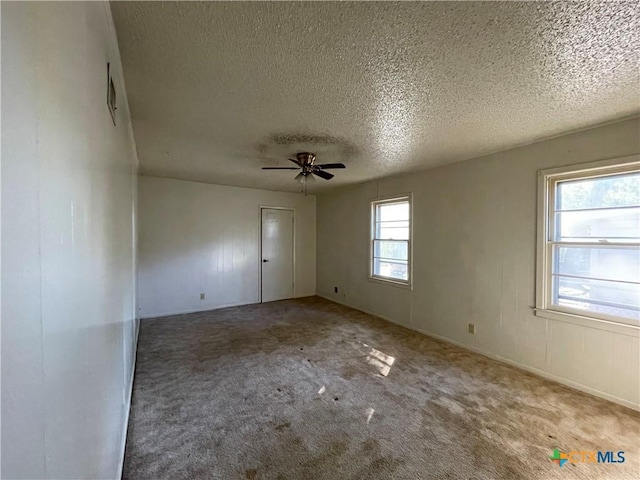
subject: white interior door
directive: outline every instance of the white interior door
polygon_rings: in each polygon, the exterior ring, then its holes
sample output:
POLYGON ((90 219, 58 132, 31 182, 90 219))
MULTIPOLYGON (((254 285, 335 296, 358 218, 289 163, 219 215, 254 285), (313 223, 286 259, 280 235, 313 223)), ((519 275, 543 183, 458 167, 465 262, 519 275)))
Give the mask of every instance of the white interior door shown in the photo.
POLYGON ((292 210, 263 208, 261 212, 261 241, 262 263, 261 276, 262 302, 266 302, 290 298, 294 297, 294 278, 293 274, 294 244, 294 219, 292 210))

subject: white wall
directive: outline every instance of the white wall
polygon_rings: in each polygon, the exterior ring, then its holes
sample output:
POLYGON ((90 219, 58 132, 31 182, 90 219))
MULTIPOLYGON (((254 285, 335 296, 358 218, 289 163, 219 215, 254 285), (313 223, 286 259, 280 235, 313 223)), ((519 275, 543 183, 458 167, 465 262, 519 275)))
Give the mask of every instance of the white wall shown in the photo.
POLYGON ((468 161, 328 192, 318 197, 318 253, 317 258, 318 294, 497 358, 501 358, 546 376, 635 408, 640 406, 640 355, 638 329, 621 328, 616 332, 534 317, 537 169, 574 164, 634 154, 640 151, 640 121, 634 119, 561 137, 468 161), (368 249, 370 222, 370 201, 377 197, 413 192, 414 204, 413 291, 372 282, 368 278, 368 249), (477 335, 466 333, 469 322, 476 323, 477 335), (334 294, 334 286, 339 286, 339 294, 334 294))
POLYGON ((123 452, 135 343, 135 231, 134 227, 136 155, 120 70, 120 60, 108 4, 100 2, 2 2, 2 10, 2 353, 2 479, 82 478, 117 478, 123 452), (106 62, 111 62, 119 97, 118 126, 113 125, 106 104, 106 62))
POLYGON ((228 306, 260 302, 260 206, 290 207, 294 209, 295 235, 295 297, 315 295, 316 211, 315 196, 191 182, 150 177, 139 177, 140 240, 139 245, 139 312, 141 317, 148 317, 213 309, 228 306), (205 300, 200 300, 200 293, 205 293, 205 300))

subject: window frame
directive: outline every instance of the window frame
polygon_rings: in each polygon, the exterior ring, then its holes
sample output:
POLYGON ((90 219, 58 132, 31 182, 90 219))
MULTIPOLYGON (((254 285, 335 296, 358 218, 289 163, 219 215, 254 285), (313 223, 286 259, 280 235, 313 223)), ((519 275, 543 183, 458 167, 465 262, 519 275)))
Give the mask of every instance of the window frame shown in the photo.
POLYGON ((413 250, 413 208, 412 193, 381 198, 377 198, 371 201, 370 206, 370 230, 369 253, 369 280, 374 282, 381 283, 404 288, 412 289, 413 270, 412 266, 413 250), (374 274, 375 250, 375 240, 381 240, 376 238, 376 228, 377 218, 376 207, 380 205, 399 203, 403 203, 407 202, 409 206, 409 236, 408 240, 400 240, 407 242, 407 260, 408 280, 403 280, 374 274))
MULTIPOLYGON (((582 325, 603 329, 628 333, 630 327, 635 330, 636 335, 640 329, 640 324, 637 320, 605 314, 591 312, 553 304, 552 275, 553 247, 558 243, 553 239, 554 227, 551 216, 555 211, 555 206, 556 185, 562 181, 599 177, 620 173, 635 172, 640 168, 640 154, 625 157, 543 170, 538 171, 537 249, 536 268, 536 294, 535 315, 545 318, 565 321, 582 325)), ((588 242, 588 246, 598 246, 597 242, 588 242)), ((608 246, 614 247, 618 244, 607 243, 608 246)), ((636 245, 636 242, 624 245, 636 245)))

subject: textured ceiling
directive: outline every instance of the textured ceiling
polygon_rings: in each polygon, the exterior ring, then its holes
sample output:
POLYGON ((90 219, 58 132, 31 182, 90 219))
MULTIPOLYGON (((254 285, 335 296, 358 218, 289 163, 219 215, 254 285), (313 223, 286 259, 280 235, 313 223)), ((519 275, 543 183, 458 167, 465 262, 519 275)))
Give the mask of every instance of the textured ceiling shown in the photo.
POLYGON ((640 44, 638 2, 436 2, 432 3, 326 2, 295 3, 237 2, 113 2, 112 8, 119 41, 142 174, 198 181, 290 191, 300 190, 293 171, 261 172, 261 165, 292 165, 285 159, 299 151, 316 152, 319 163, 344 161, 348 170, 338 170, 330 183, 319 178, 311 191, 465 159, 602 122, 635 114, 640 110, 639 77, 640 44))

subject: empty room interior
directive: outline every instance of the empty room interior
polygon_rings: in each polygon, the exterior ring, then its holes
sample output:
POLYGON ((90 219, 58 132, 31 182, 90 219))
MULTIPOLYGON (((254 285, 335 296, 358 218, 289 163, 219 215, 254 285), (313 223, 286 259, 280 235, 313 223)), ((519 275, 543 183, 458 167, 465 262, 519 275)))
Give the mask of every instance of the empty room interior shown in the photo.
POLYGON ((253 480, 422 479, 640 479, 640 4, 636 0, 572 2, 101 2, 1 2, 1 479, 253 480))

